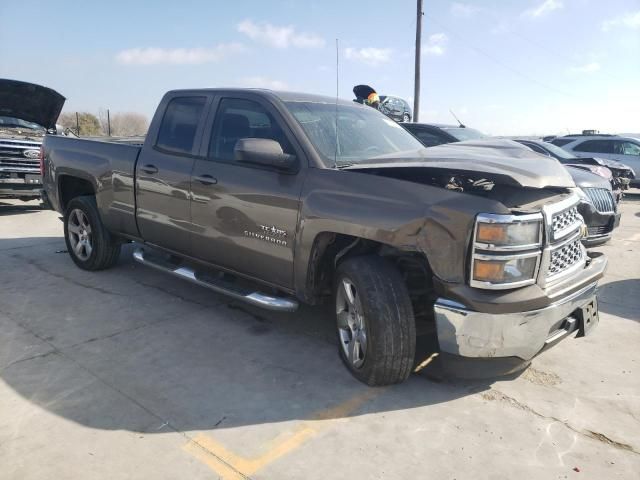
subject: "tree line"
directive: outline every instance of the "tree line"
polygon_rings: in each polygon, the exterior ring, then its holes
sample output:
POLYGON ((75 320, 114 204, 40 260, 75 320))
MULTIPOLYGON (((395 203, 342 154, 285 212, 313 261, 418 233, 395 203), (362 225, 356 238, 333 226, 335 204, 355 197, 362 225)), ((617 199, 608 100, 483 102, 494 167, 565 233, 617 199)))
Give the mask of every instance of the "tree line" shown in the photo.
POLYGON ((97 115, 87 112, 63 112, 60 116, 57 123, 65 129, 69 129, 78 136, 107 136, 110 131, 111 136, 120 136, 124 137, 145 135, 148 129, 149 122, 146 116, 142 114, 133 112, 118 112, 108 115, 107 110, 101 109, 97 115))

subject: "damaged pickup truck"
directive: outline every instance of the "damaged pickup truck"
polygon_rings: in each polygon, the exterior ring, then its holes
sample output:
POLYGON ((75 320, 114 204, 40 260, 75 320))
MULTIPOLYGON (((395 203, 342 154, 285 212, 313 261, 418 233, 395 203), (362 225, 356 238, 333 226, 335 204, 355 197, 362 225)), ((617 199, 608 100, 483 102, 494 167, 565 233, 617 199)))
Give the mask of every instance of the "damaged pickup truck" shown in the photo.
POLYGON ((38 85, 14 80, 0 79, 0 198, 15 198, 26 201, 40 198, 42 188, 40 166, 40 145, 45 134, 55 132, 56 122, 66 99, 54 90, 38 85))
POLYGON ((563 166, 524 149, 502 149, 488 142, 486 148, 447 145, 426 149, 408 132, 373 108, 325 97, 260 90, 199 89, 167 92, 159 106, 143 146, 47 136, 44 142, 44 187, 52 206, 64 215, 64 232, 70 257, 81 269, 100 270, 116 264, 122 243, 135 242, 135 260, 242 301, 272 310, 294 311, 300 302, 315 304, 331 299, 334 306, 339 355, 354 377, 372 386, 404 381, 414 368, 417 336, 435 337, 443 361, 466 368, 500 366, 503 372, 524 368, 533 357, 570 334, 586 335, 598 321, 596 286, 606 267, 605 256, 587 252, 580 241, 585 232, 572 179, 563 166))

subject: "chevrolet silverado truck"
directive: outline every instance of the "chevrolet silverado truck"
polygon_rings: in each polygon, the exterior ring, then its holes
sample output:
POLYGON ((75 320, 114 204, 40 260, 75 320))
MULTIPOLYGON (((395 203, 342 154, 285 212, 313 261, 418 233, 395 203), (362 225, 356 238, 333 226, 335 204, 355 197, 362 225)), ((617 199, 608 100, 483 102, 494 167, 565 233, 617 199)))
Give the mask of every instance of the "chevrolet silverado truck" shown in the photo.
POLYGON ((300 303, 317 304, 330 299, 334 307, 339 356, 353 375, 370 386, 403 382, 422 359, 416 357, 416 339, 435 338, 442 363, 484 369, 499 364, 504 372, 524 368, 534 356, 571 334, 586 335, 598 322, 596 288, 607 264, 603 254, 587 252, 580 241, 586 229, 577 209, 580 200, 570 175, 556 160, 494 141, 424 148, 411 134, 376 110, 356 103, 312 95, 247 89, 171 90, 161 101, 143 145, 47 136, 43 145, 45 193, 54 209, 63 214, 65 239, 71 259, 83 270, 100 270, 116 265, 122 243, 134 242, 134 260, 250 304, 272 310, 294 311, 300 303))
POLYGON ((0 79, 0 198, 15 198, 26 201, 40 198, 42 187, 39 156, 41 143, 47 131, 54 132, 56 127, 55 123, 65 102, 65 98, 53 90, 42 86, 20 81, 0 79))

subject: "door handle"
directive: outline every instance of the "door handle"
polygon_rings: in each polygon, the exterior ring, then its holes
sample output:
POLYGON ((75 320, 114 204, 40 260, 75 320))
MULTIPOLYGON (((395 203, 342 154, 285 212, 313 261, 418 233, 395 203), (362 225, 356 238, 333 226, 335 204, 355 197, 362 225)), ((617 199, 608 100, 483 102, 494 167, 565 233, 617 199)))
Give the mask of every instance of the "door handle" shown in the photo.
POLYGON ((204 185, 212 185, 217 184, 217 179, 212 176, 208 174, 202 174, 204 175, 196 176, 194 179, 204 185))
POLYGON ((147 164, 140 168, 145 173, 150 174, 154 174, 158 172, 158 168, 154 165, 150 164, 147 164))

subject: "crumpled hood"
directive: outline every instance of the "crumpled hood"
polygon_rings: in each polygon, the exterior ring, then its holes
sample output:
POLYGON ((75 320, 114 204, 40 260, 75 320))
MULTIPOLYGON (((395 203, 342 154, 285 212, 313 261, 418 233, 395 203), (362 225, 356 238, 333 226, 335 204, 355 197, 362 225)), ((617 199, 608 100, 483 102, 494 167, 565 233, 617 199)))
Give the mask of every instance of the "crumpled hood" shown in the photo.
POLYGON ((601 166, 610 167, 615 169, 626 170, 634 170, 624 163, 609 159, 597 157, 590 157, 601 166))
POLYGON ((576 187, 571 176, 563 165, 555 159, 534 152, 511 140, 493 139, 482 139, 448 144, 397 154, 378 156, 346 168, 352 170, 375 168, 421 167, 442 170, 446 173, 472 173, 487 174, 486 178, 495 180, 501 183, 533 188, 559 187, 564 188, 576 187))
POLYGON ((34 84, 14 80, 0 79, 0 115, 18 118, 27 121, 36 123, 48 129, 53 129, 64 105, 66 99, 61 94, 49 88, 34 84))

